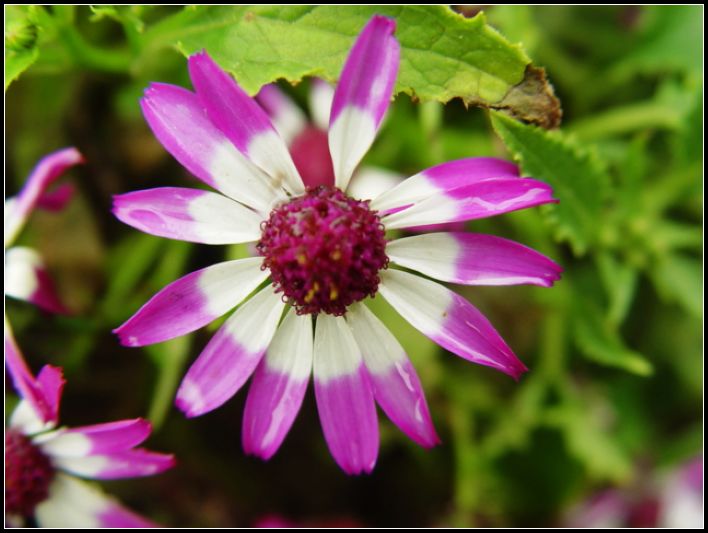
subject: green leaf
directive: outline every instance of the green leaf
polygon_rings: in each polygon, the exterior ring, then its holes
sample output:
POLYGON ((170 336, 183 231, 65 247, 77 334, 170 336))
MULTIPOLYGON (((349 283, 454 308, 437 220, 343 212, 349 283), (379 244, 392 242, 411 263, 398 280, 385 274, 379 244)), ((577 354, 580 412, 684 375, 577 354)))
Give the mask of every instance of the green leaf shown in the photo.
POLYGON ((559 201, 558 205, 549 207, 546 212, 548 218, 556 228, 558 239, 570 243, 576 255, 582 255, 598 239, 603 213, 603 204, 609 188, 609 176, 594 154, 579 146, 572 140, 558 132, 548 132, 536 127, 522 124, 497 113, 492 113, 492 126, 520 165, 524 174, 546 182, 553 187, 554 195, 559 201))
MULTIPOLYGON (((632 462, 619 445, 616 438, 608 432, 603 423, 604 416, 602 412, 598 413, 588 409, 588 402, 574 395, 570 398, 566 398, 559 408, 548 413, 548 421, 550 425, 557 427, 563 432, 568 450, 575 457, 580 460, 593 478, 618 482, 627 481, 632 473, 632 462)), ((599 401, 593 400, 589 405, 598 405, 599 401)))
POLYGON ((675 71, 700 75, 702 71, 703 7, 698 5, 688 6, 656 6, 645 9, 645 27, 639 44, 617 64, 611 75, 625 79, 637 73, 664 73, 668 71, 675 71))
POLYGON ((469 20, 443 6, 205 6, 188 8, 156 25, 145 33, 145 47, 175 45, 187 55, 205 48, 222 67, 233 74, 245 90, 253 94, 266 84, 282 78, 297 84, 304 76, 318 76, 333 82, 337 79, 346 56, 360 30, 374 13, 395 17, 397 23, 396 35, 401 45, 401 63, 396 90, 424 101, 433 100, 444 103, 458 96, 467 104, 504 109, 519 118, 548 126, 556 125, 560 117, 559 104, 541 70, 533 68, 520 46, 511 44, 487 24, 483 13, 469 20))
POLYGON ((627 348, 615 327, 603 317, 603 311, 585 300, 576 310, 575 317, 574 338, 577 346, 583 354, 589 359, 600 364, 623 369, 641 376, 647 376, 653 373, 652 364, 640 354, 627 348))
POLYGON ((650 276, 661 297, 667 301, 679 304, 687 311, 697 317, 702 317, 703 309, 703 289, 702 276, 703 270, 701 260, 678 254, 669 254, 659 257, 654 265, 649 270, 650 276))
POLYGON ((36 22, 35 11, 40 8, 29 6, 5 6, 5 34, 4 38, 5 48, 5 92, 9 85, 37 60, 39 56, 39 51, 37 46, 39 27, 36 22))
POLYGON ((600 253, 597 258, 598 262, 599 272, 609 300, 609 308, 607 314, 608 321, 615 326, 619 326, 622 323, 628 312, 636 292, 638 279, 638 272, 633 266, 619 261, 609 253, 600 253))
POLYGON ((158 376, 152 396, 148 413, 148 418, 156 430, 161 426, 172 404, 179 380, 182 376, 186 360, 190 352, 192 335, 187 335, 166 342, 145 347, 145 349, 155 365, 157 366, 158 376))

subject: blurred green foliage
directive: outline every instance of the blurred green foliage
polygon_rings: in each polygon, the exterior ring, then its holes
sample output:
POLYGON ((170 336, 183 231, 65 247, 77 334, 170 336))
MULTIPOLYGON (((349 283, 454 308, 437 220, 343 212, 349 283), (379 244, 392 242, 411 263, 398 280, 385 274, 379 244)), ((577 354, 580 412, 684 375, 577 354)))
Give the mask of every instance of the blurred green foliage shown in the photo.
MULTIPOLYGON (((243 457, 237 442, 244 392, 217 413, 189 422, 169 407, 184 368, 205 344, 209 331, 139 351, 120 347, 109 333, 168 281, 221 258, 242 256, 244 248, 225 250, 156 239, 120 225, 110 214, 110 195, 151 186, 188 184, 191 179, 157 144, 140 117, 137 99, 150 80, 188 85, 182 50, 206 47, 249 80, 251 90, 263 83, 317 72, 333 78, 357 28, 365 18, 360 8, 336 8, 337 55, 301 55, 311 44, 307 32, 284 33, 301 63, 288 63, 288 47, 280 47, 268 69, 262 70, 264 34, 225 24, 189 26, 216 16, 206 8, 135 6, 5 6, 6 188, 12 194, 40 156, 61 146, 77 145, 90 163, 71 173, 81 195, 65 213, 34 215, 21 238, 42 250, 74 315, 48 318, 28 306, 8 301, 7 312, 33 368, 46 361, 64 366, 68 377, 64 421, 88 423, 144 415, 156 422, 155 447, 177 452, 182 463, 176 471, 155 479, 121 482, 114 491, 136 509, 172 525, 249 525, 259 516, 276 513, 298 520, 343 517, 371 526, 480 525, 552 525, 560 523, 568 506, 609 485, 631 486, 649 469, 669 468, 702 449, 702 98, 702 6, 492 7, 472 23, 436 8, 436 25, 475 28, 468 47, 491 38, 507 57, 545 68, 563 105, 564 119, 559 131, 546 131, 499 114, 463 106, 460 101, 417 103, 399 95, 366 162, 409 175, 448 159, 485 155, 514 157, 526 174, 551 183, 561 204, 469 224, 470 229, 513 238, 548 254, 565 267, 563 279, 553 288, 458 288, 482 309, 531 370, 519 383, 445 353, 410 327, 380 297, 370 302, 408 351, 423 382, 443 444, 429 453, 418 449, 386 421, 382 421, 382 455, 371 478, 347 479, 329 458, 309 399, 282 451, 267 465, 243 457)), ((407 87, 434 100, 480 94, 479 88, 438 78, 418 80, 411 74, 407 87)), ((412 46, 431 26, 425 15, 399 8, 400 27, 412 46)), ((274 29, 287 32, 287 20, 301 21, 289 8, 264 8, 274 29)), ((506 69, 492 56, 480 56, 464 68, 506 69)), ((219 8, 222 18, 240 21, 247 8, 219 8)), ((289 89, 300 103, 306 102, 307 82, 289 89)), ((498 87, 502 93, 521 79, 518 71, 498 87)), ((317 24, 334 24, 327 13, 315 16, 317 24)), ((423 51, 428 70, 438 63, 423 51)))

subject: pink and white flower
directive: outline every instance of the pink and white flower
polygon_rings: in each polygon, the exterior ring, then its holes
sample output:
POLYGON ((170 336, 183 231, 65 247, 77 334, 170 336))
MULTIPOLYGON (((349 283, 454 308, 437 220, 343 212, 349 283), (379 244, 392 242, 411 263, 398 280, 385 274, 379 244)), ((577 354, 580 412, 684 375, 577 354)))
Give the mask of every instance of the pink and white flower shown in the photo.
POLYGON ((5 200, 4 222, 5 272, 5 295, 30 302, 47 311, 65 314, 66 308, 60 301, 42 258, 34 249, 22 246, 8 248, 16 239, 34 208, 39 207, 52 210, 62 209, 72 196, 73 190, 69 184, 64 184, 51 191, 47 190, 67 169, 84 162, 83 157, 75 147, 63 149, 48 155, 40 161, 30 175, 25 185, 17 196, 5 200))
POLYGON ((257 242, 258 257, 224 262, 193 272, 162 289, 115 332, 126 346, 141 346, 164 341, 198 329, 237 306, 188 371, 178 391, 175 403, 190 417, 202 415, 224 404, 253 376, 244 413, 242 439, 245 452, 267 459, 277 451, 299 411, 311 372, 324 435, 335 461, 348 473, 371 472, 377 459, 379 440, 375 402, 414 441, 429 448, 438 442, 419 378, 399 342, 363 302, 379 293, 416 328, 451 352, 471 361, 495 368, 516 378, 526 369, 489 322, 472 304, 431 278, 447 282, 476 285, 534 284, 548 287, 559 278, 561 268, 545 256, 507 239, 467 233, 432 233, 387 242, 384 230, 476 219, 555 201, 547 184, 520 176, 516 165, 492 158, 473 158, 446 163, 421 172, 368 202, 349 195, 350 177, 373 142, 392 95, 399 64, 399 45, 394 36, 395 21, 375 15, 362 30, 345 64, 331 104, 328 141, 334 172, 330 181, 309 188, 290 157, 287 146, 261 107, 203 51, 188 58, 194 92, 170 85, 151 84, 141 102, 146 119, 156 136, 177 161, 218 192, 170 187, 117 195, 113 213, 124 222, 150 234, 208 244, 257 242))
POLYGON ((46 365, 35 378, 30 372, 6 324, 5 329, 5 353, 7 367, 21 399, 10 418, 9 426, 5 431, 5 515, 9 525, 20 526, 33 517, 40 527, 151 527, 155 524, 127 509, 92 485, 78 478, 113 479, 154 475, 172 467, 175 463, 172 455, 157 453, 136 447, 148 437, 151 431, 150 423, 140 418, 72 428, 57 427, 59 406, 64 381, 61 369, 46 365))

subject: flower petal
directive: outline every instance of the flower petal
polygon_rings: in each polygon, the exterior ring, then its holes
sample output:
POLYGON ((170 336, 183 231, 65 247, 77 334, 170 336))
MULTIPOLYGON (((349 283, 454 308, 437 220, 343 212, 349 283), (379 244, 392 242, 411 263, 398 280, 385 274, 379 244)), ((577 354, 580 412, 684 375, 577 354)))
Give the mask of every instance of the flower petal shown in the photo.
POLYGON ((30 213, 49 186, 69 168, 84 162, 84 158, 76 148, 70 147, 51 153, 40 160, 30 175, 19 194, 6 202, 6 207, 4 237, 5 246, 14 241, 30 213))
POLYGON ((314 346, 314 370, 316 401, 323 430, 330 452, 339 466, 348 474, 358 474, 372 471, 377 458, 379 441, 378 426, 374 400, 370 382, 359 348, 349 327, 343 317, 320 314, 317 319, 314 346))
POLYGON ((387 244, 386 252, 390 260, 399 265, 409 268, 436 279, 449 282, 474 285, 500 285, 531 284, 548 287, 560 278, 561 267, 545 256, 527 247, 510 240, 485 234, 462 233, 451 232, 449 233, 432 233, 398 239, 387 244))
POLYGON ((384 298, 413 326, 442 347, 472 362, 497 369, 517 379, 527 369, 506 344, 486 318, 467 300, 437 283, 406 272, 390 269, 381 274, 381 282, 379 289, 384 298))
POLYGON ((434 166, 404 180, 396 187, 376 198, 371 204, 372 208, 385 213, 398 210, 444 192, 459 188, 466 185, 493 178, 511 178, 519 176, 519 170, 517 166, 506 160, 488 157, 478 157, 476 158, 466 158, 447 162, 434 166))
POLYGON ((404 176, 394 172, 379 168, 366 166, 358 169, 352 178, 347 191, 348 195, 354 198, 362 200, 372 200, 394 187, 403 181, 404 176))
POLYGON ((275 185, 284 187, 292 193, 297 194, 304 192, 304 185, 290 157, 287 147, 274 128, 264 110, 250 97, 246 94, 234 80, 213 61, 206 51, 202 51, 189 57, 189 71, 192 82, 210 119, 250 161, 267 173, 274 181, 275 185))
POLYGON ((61 369, 47 365, 42 368, 37 378, 33 376, 24 359, 17 345, 7 320, 5 318, 4 335, 5 363, 15 388, 21 396, 22 400, 15 409, 10 420, 10 426, 18 429, 25 434, 32 434, 49 429, 55 426, 58 421, 58 413, 62 390, 65 382, 61 369))
POLYGON ((155 235, 185 241, 210 244, 231 244, 255 241, 260 237, 260 226, 262 216, 240 204, 220 194, 196 189, 168 187, 133 192, 114 196, 113 212, 121 221, 144 232, 155 235))
POLYGON ((342 71, 333 99, 330 118, 329 143, 336 176, 336 186, 345 191, 355 169, 372 144, 391 99, 399 65, 400 47, 393 34, 395 30, 395 21, 375 14, 362 30, 350 52, 342 71))
POLYGON ((374 397, 387 415, 404 433, 421 446, 432 447, 440 442, 435 431, 422 387, 416 372, 403 348, 386 326, 363 304, 355 304, 349 308, 346 317, 363 356, 371 381, 374 397))
POLYGON ((310 315, 299 316, 293 307, 286 316, 276 333, 264 357, 257 367, 249 390, 244 413, 242 435, 243 448, 246 453, 269 459, 278 449, 291 427, 303 401, 312 368, 313 346, 312 320, 310 315))
POLYGON ((32 303, 45 311, 62 314, 68 313, 67 309, 60 300, 52 280, 40 255, 34 250, 30 248, 17 246, 6 250, 5 257, 5 295, 32 303))
POLYGON ((222 132, 210 121, 198 96, 183 88, 165 84, 154 83, 146 90, 141 102, 144 116, 156 137, 170 154, 195 176, 224 194, 267 214, 273 205, 284 198, 282 190, 271 183, 271 179, 239 152, 222 132))
POLYGON ((121 344, 128 346, 142 346, 164 341, 180 336, 200 328, 222 315, 237 305, 266 279, 269 273, 261 268, 262 259, 257 257, 219 263, 189 274, 168 285, 156 294, 122 325, 113 331, 119 336, 121 344))
POLYGON ((328 130, 331 107, 334 95, 334 87, 320 78, 312 78, 309 94, 308 102, 312 121, 317 128, 324 131, 328 130))
POLYGON ((237 392, 253 372, 268 347, 275 333, 284 305, 279 294, 274 293, 272 286, 267 286, 240 307, 224 324, 214 336, 190 368, 183 380, 177 393, 176 404, 188 417, 199 416, 220 406, 237 392))
POLYGON ((42 194, 37 201, 37 207, 50 211, 59 211, 63 209, 73 197, 75 192, 74 186, 70 183, 62 183, 51 191, 47 191, 42 194))
POLYGON ((135 477, 142 477, 155 475, 171 468, 175 465, 174 455, 158 453, 138 448, 90 455, 82 457, 52 456, 52 463, 57 468, 77 476, 94 479, 117 479, 135 477))
POLYGON ((148 421, 141 418, 72 428, 61 429, 37 437, 34 442, 39 445, 46 454, 51 456, 72 457, 81 457, 130 449, 140 444, 150 435, 151 425, 148 421))
POLYGON ((307 120, 301 109, 294 103, 290 97, 286 94, 275 84, 268 84, 261 88, 255 99, 268 114, 275 128, 287 145, 290 145, 292 141, 307 125, 307 120))
POLYGON ((545 183, 529 178, 494 178, 470 184, 429 197, 407 208, 385 216, 382 220, 387 229, 391 229, 463 221, 489 217, 542 204, 558 202, 552 196, 552 189, 545 183))
POLYGON ((57 473, 49 488, 49 497, 37 505, 35 512, 35 517, 39 526, 43 528, 69 528, 130 527, 155 527, 155 524, 125 508, 91 484, 62 473, 57 473))

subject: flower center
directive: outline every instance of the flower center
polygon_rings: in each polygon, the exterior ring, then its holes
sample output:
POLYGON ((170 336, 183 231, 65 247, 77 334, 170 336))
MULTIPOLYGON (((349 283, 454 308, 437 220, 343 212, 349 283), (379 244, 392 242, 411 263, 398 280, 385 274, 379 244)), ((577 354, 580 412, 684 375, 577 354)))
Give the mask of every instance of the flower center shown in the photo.
POLYGON ((47 498, 49 486, 54 476, 55 471, 48 457, 41 452, 28 438, 17 431, 12 429, 7 429, 5 440, 5 509, 6 515, 19 515, 25 517, 31 516, 36 506, 47 498))
POLYGON ((313 126, 309 125, 293 139, 289 148, 294 164, 307 186, 328 185, 334 183, 335 179, 332 161, 329 148, 327 132, 321 130, 313 126))
POLYGON ((384 227, 375 211, 369 210, 368 201, 359 201, 346 196, 341 190, 329 186, 309 187, 307 192, 274 209, 262 228, 262 236, 257 248, 264 257, 263 268, 269 268, 276 292, 282 292, 286 301, 296 307, 298 314, 325 313, 339 316, 344 315, 348 306, 376 293, 380 280, 378 273, 388 265, 384 227))

